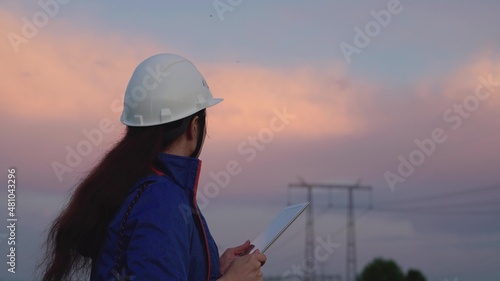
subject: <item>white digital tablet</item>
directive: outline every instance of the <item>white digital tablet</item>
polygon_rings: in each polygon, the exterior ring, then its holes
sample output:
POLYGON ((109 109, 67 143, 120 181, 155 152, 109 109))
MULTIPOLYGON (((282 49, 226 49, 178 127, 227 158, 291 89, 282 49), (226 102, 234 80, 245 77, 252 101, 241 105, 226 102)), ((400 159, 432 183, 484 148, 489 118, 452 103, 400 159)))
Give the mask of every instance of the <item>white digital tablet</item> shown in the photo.
POLYGON ((309 205, 309 201, 304 203, 294 205, 284 208, 272 222, 251 242, 255 246, 254 249, 259 249, 261 253, 264 253, 271 245, 296 219, 309 205))

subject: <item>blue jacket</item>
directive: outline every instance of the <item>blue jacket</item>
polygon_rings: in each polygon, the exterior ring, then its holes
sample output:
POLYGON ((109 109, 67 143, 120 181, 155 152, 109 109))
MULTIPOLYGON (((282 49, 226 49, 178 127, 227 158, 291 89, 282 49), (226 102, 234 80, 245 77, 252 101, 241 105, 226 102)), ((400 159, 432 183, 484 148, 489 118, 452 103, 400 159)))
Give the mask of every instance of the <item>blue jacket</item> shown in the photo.
POLYGON ((116 215, 108 226, 107 235, 98 257, 93 263, 90 281, 131 280, 135 281, 176 280, 217 280, 220 276, 219 254, 216 244, 209 231, 205 220, 196 203, 196 194, 201 163, 199 159, 170 155, 161 153, 153 166, 159 175, 151 175, 140 180, 132 189, 116 215), (123 246, 121 256, 121 268, 117 271, 115 267, 121 224, 126 210, 138 192, 141 185, 147 181, 151 181, 130 211, 124 231, 123 246))

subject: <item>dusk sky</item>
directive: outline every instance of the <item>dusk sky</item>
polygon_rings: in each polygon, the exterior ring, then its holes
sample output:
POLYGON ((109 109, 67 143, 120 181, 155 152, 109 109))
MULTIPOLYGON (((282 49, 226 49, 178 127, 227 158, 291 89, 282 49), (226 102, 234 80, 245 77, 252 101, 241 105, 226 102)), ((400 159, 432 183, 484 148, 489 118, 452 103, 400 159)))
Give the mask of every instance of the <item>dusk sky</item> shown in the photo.
MULTIPOLYGON (((412 267, 421 270, 429 281, 491 281, 500 279, 500 35, 499 0, 468 1, 380 0, 372 1, 247 1, 239 0, 193 1, 98 1, 43 0, 0 2, 0 94, 1 146, 0 155, 1 181, 7 182, 8 168, 16 168, 16 274, 7 271, 7 227, 0 231, 0 280, 38 280, 34 268, 41 255, 47 227, 64 205, 77 183, 122 135, 125 128, 119 121, 125 89, 136 65, 155 53, 175 53, 190 59, 204 75, 214 96, 224 98, 224 102, 208 110, 208 135, 201 157, 203 165, 199 188, 203 212, 221 252, 256 236, 287 203, 288 184, 300 179, 317 183, 360 183, 373 187, 373 193, 356 192, 357 273, 375 257, 393 258, 405 271, 412 267), (228 164, 239 167, 225 184, 219 179, 228 172, 228 164)), ((347 192, 339 190, 330 194, 318 190, 314 195, 315 237, 339 244, 316 271, 345 277, 347 192)), ((267 252, 268 261, 263 268, 265 276, 281 275, 304 262, 305 219, 303 215, 267 252)), ((7 190, 2 187, 0 203, 1 217, 7 218, 7 190)), ((294 189, 290 203, 306 201, 305 193, 294 189)))

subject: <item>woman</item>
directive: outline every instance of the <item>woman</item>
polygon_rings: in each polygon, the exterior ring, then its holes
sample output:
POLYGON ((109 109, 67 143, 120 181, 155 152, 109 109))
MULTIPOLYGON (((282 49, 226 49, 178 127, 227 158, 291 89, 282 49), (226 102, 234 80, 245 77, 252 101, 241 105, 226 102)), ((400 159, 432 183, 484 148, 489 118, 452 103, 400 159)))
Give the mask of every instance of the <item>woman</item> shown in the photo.
POLYGON ((184 58, 173 54, 159 54, 146 59, 134 71, 126 91, 121 122, 127 126, 126 134, 77 187, 68 205, 53 223, 47 241, 48 251, 43 281, 80 280, 90 269, 90 280, 148 280, 262 280, 261 266, 267 258, 257 250, 250 254, 253 247, 248 240, 238 247, 230 248, 219 258, 218 250, 196 202, 196 194, 201 163, 198 157, 201 151, 206 133, 205 118, 207 108, 218 103, 223 99, 214 99, 205 80, 193 64, 184 58))

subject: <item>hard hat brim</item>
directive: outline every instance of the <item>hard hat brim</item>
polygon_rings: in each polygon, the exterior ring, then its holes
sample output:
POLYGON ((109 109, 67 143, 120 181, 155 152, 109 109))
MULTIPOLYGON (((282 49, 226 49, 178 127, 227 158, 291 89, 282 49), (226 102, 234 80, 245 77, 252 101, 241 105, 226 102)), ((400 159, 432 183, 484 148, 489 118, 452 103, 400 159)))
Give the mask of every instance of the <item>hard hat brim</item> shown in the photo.
POLYGON ((209 107, 213 106, 223 101, 225 99, 221 98, 213 98, 209 104, 208 108, 209 107))

